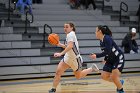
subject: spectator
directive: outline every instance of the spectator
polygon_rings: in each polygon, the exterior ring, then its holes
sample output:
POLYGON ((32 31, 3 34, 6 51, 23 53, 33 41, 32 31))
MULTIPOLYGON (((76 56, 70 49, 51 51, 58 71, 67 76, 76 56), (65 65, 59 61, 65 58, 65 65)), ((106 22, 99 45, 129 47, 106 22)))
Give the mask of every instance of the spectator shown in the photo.
POLYGON ((69 0, 70 8, 73 9, 78 9, 80 5, 80 0, 69 0))
POLYGON ((19 1, 17 0, 12 0, 12 3, 19 1))
POLYGON ((25 14, 25 9, 28 8, 29 9, 29 13, 32 14, 32 7, 31 9, 32 1, 30 0, 18 0, 16 4, 16 8, 18 8, 19 9, 21 14, 25 14))
POLYGON ((138 46, 135 39, 136 33, 136 28, 132 28, 130 32, 126 35, 122 41, 122 43, 121 47, 123 48, 124 46, 124 53, 138 53, 139 51, 138 50, 138 46))
POLYGON ((90 4, 94 5, 93 6, 94 11, 96 9, 96 5, 94 0, 80 0, 80 3, 85 6, 86 9, 88 9, 90 4))

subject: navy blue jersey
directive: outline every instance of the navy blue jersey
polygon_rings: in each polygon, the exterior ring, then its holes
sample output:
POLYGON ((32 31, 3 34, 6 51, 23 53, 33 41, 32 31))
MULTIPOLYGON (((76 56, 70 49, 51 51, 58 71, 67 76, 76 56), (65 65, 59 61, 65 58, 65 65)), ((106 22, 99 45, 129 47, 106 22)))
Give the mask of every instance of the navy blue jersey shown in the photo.
POLYGON ((101 50, 104 52, 97 54, 96 55, 97 58, 102 57, 106 57, 104 58, 111 60, 109 59, 113 60, 117 59, 116 58, 121 56, 123 53, 119 48, 114 41, 109 35, 105 35, 102 41, 100 41, 101 50))

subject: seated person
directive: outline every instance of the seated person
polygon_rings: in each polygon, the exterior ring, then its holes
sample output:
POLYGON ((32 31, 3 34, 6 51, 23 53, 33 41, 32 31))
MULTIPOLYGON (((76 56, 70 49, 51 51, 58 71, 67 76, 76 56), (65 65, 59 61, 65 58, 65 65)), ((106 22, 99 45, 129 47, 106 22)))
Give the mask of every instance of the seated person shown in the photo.
POLYGON ((80 4, 85 6, 85 9, 88 9, 90 4, 92 4, 94 11, 96 9, 96 5, 94 0, 80 0, 80 4))
POLYGON ((31 6, 32 4, 31 0, 18 0, 16 4, 16 8, 18 8, 19 9, 21 14, 25 14, 25 9, 28 8, 29 9, 29 13, 32 14, 32 10, 31 6))
POLYGON ((69 0, 70 8, 73 9, 78 9, 80 5, 80 0, 69 0))
POLYGON ((135 39, 136 33, 136 28, 132 28, 130 32, 126 35, 122 41, 122 43, 121 47, 124 47, 124 53, 138 53, 139 51, 138 50, 138 46, 135 39))

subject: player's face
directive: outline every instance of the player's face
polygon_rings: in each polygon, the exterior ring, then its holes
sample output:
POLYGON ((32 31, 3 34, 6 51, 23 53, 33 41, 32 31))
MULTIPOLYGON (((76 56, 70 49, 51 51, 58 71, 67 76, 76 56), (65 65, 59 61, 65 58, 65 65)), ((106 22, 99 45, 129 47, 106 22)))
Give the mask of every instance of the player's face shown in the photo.
POLYGON ((95 32, 97 40, 98 39, 100 39, 100 32, 101 32, 98 28, 97 26, 96 28, 96 32, 95 32))
POLYGON ((72 31, 73 28, 68 24, 64 24, 64 31, 66 34, 72 31))

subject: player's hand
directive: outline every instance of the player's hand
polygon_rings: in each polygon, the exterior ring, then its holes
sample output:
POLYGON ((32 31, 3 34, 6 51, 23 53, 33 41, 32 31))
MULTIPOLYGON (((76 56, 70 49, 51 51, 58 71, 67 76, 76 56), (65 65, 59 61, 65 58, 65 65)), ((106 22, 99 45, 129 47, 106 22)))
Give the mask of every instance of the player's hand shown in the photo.
POLYGON ((60 40, 57 45, 58 46, 60 46, 61 45, 60 40))
POLYGON ((59 47, 65 48, 66 46, 64 44, 60 43, 60 40, 59 43, 56 45, 59 47))
POLYGON ((61 55, 61 53, 54 53, 54 57, 60 57, 61 55))
POLYGON ((92 54, 91 53, 90 58, 95 59, 96 59, 96 54, 92 54))

